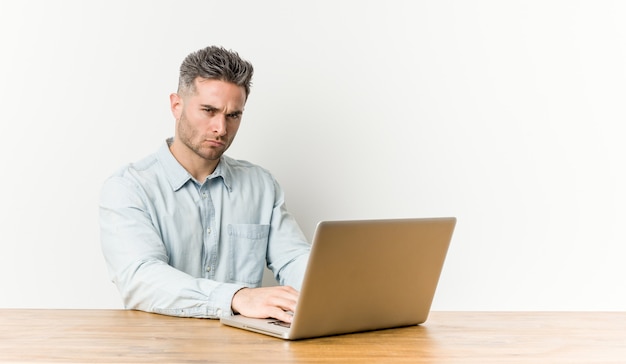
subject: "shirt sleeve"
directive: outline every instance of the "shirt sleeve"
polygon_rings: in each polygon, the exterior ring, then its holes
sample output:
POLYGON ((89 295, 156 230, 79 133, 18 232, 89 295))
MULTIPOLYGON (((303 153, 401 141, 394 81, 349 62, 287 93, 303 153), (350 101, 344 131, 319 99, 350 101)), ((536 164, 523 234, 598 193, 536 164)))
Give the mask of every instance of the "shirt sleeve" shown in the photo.
POLYGON ((268 245, 268 267, 273 273, 276 280, 282 285, 288 285, 300 291, 310 252, 310 245, 307 240, 294 217, 288 211, 286 207, 284 193, 278 182, 274 179, 275 198, 272 215, 270 233, 268 245))
POLYGON ((119 290, 126 308, 184 317, 215 318, 232 314, 231 307, 232 296, 244 286, 238 284, 224 283, 202 278, 196 278, 169 265, 167 250, 151 218, 150 207, 140 187, 131 181, 120 176, 114 176, 105 182, 101 194, 99 212, 102 250, 112 280, 119 290))

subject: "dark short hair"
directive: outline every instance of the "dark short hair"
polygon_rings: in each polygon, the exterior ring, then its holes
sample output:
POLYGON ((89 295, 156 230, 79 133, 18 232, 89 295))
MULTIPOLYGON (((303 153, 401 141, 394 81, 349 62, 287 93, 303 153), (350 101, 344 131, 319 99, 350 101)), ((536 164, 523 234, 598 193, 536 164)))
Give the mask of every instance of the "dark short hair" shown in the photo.
POLYGON ((194 82, 198 77, 206 79, 215 79, 232 83, 245 88, 246 99, 250 92, 251 81, 253 73, 253 67, 251 63, 241 58, 236 52, 217 46, 210 46, 191 53, 185 58, 180 67, 178 92, 196 92, 194 82))

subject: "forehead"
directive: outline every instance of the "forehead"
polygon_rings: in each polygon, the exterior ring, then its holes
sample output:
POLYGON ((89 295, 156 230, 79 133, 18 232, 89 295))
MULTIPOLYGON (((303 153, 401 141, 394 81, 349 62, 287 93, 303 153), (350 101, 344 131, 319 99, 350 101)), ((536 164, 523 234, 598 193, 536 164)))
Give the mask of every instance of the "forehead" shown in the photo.
POLYGON ((219 102, 244 106, 246 99, 245 92, 245 88, 230 82, 216 79, 207 79, 198 77, 194 80, 195 92, 193 95, 201 102, 219 102))

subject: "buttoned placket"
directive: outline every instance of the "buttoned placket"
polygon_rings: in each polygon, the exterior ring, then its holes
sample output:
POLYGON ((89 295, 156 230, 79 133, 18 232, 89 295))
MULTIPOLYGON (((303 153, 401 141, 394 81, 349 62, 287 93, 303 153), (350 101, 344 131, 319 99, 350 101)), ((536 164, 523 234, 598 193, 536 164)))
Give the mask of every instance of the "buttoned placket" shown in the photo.
POLYGON ((208 180, 199 188, 201 218, 203 223, 202 225, 204 230, 203 233, 204 255, 203 259, 204 269, 204 277, 212 280, 215 276, 215 269, 217 253, 217 231, 214 226, 215 220, 215 210, 208 187, 209 185, 208 180))

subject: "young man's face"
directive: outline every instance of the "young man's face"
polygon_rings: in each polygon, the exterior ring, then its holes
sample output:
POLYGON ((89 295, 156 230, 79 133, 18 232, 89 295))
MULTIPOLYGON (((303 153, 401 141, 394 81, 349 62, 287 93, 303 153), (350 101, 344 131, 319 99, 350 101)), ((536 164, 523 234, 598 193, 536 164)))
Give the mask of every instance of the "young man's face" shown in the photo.
POLYGON ((222 155, 228 148, 234 139, 239 127, 246 100, 245 89, 232 83, 219 80, 198 78, 194 81, 196 92, 182 95, 174 94, 170 98, 172 111, 176 119, 176 133, 175 138, 185 146, 189 152, 205 160, 217 162, 222 155))

